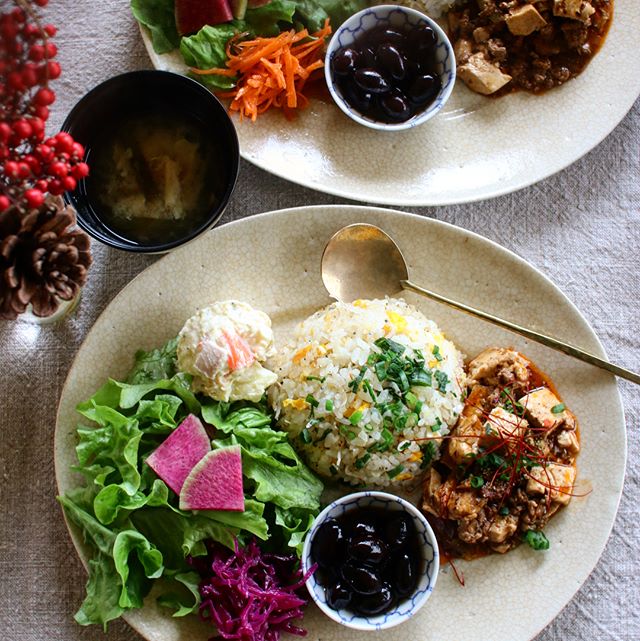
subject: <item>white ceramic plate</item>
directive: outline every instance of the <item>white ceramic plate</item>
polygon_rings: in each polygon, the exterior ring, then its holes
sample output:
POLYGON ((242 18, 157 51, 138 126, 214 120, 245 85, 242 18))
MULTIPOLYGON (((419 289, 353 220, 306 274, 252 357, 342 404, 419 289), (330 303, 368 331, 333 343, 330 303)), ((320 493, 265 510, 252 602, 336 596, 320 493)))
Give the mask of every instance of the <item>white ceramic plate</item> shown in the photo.
MULTIPOLYGON (((343 225, 364 221, 379 225, 394 237, 409 260, 412 280, 516 321, 571 340, 602 356, 602 347, 584 317, 546 277, 512 253, 475 234, 435 220, 379 209, 349 206, 319 206, 273 212, 221 226, 149 267, 116 296, 91 330, 77 356, 65 384, 59 408, 55 442, 56 475, 60 493, 74 486, 79 480, 69 469, 74 460, 75 404, 91 395, 109 376, 122 378, 131 366, 135 350, 156 347, 175 334, 198 307, 219 299, 236 298, 245 300, 271 315, 279 342, 293 325, 329 301, 318 274, 322 250, 329 237, 343 225)), ((552 549, 542 554, 523 546, 508 554, 459 564, 467 579, 463 589, 446 568, 431 599, 414 619, 385 633, 385 641, 445 641, 453 637, 467 641, 526 641, 548 624, 571 598, 597 562, 612 527, 622 487, 626 452, 624 416, 613 376, 409 293, 406 298, 439 324, 467 355, 474 355, 488 345, 512 345, 524 352, 554 379, 566 403, 580 418, 583 450, 578 460, 579 474, 594 490, 585 498, 576 498, 546 528, 552 549)), ((157 607, 152 594, 142 610, 127 614, 127 621, 147 639, 158 641, 205 641, 212 632, 195 618, 175 619, 157 607)), ((311 605, 305 618, 310 640, 364 641, 366 634, 347 629, 331 621, 311 605)), ((88 558, 75 528, 70 530, 83 561, 88 558)))
MULTIPOLYGON (((588 152, 610 133, 631 107, 640 92, 640 75, 637 68, 638 34, 640 30, 640 5, 637 0, 614 0, 614 19, 604 46, 580 77, 541 96, 534 96, 521 92, 498 99, 489 99, 473 93, 459 81, 448 103, 437 116, 418 128, 402 132, 383 132, 370 130, 352 121, 332 103, 315 100, 292 124, 279 113, 268 112, 255 123, 236 121, 242 156, 262 169, 304 186, 343 197, 370 202, 409 206, 438 205, 475 201, 511 192, 536 182, 564 168, 588 152)), ((142 28, 143 39, 155 68, 184 72, 185 66, 177 52, 159 56, 153 50, 147 30, 142 28)))

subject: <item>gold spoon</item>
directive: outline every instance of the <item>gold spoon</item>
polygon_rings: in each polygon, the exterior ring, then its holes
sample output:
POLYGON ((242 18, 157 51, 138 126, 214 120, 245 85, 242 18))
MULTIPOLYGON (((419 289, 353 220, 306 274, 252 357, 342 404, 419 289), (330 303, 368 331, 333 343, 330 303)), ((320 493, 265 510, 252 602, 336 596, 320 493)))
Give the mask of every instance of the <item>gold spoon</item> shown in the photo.
POLYGON ((558 339, 548 336, 474 308, 418 286, 409 280, 406 262, 398 246, 384 231, 372 225, 362 223, 347 226, 335 233, 326 245, 322 258, 321 269, 323 282, 330 295, 337 300, 350 302, 358 298, 382 298, 396 294, 403 289, 412 291, 521 335, 529 339, 610 372, 640 385, 640 375, 614 364, 558 339))

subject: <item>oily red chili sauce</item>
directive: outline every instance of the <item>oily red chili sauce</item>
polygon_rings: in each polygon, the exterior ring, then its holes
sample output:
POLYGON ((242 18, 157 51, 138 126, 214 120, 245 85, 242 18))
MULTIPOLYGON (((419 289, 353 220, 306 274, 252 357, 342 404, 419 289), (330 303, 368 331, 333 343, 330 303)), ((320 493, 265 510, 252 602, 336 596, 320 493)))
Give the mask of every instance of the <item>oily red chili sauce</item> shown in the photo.
MULTIPOLYGON (((461 558, 468 560, 482 557, 497 551, 504 552, 518 545, 522 539, 520 531, 511 538, 508 546, 503 550, 495 550, 487 541, 474 544, 461 540, 458 529, 460 522, 450 516, 444 507, 437 515, 427 510, 425 515, 435 532, 444 562, 450 562, 454 559, 461 558)), ((536 497, 527 496, 524 490, 528 476, 523 472, 518 472, 510 482, 494 483, 495 478, 480 490, 489 503, 497 503, 519 509, 536 497)), ((478 473, 472 460, 464 470, 450 456, 445 441, 442 451, 442 456, 433 466, 441 474, 443 479, 457 479, 456 483, 465 485, 471 475, 478 473)), ((544 387, 551 391, 562 405, 564 404, 552 380, 530 360, 521 355, 526 362, 528 377, 525 385, 519 389, 518 395, 544 387)), ((502 404, 486 399, 497 395, 487 394, 485 385, 472 385, 464 405, 477 406, 484 405, 485 412, 489 412, 489 407, 502 404)), ((575 468, 575 455, 568 461, 562 459, 562 454, 557 451, 541 456, 540 461, 569 463, 575 468)), ((553 441, 552 436, 539 433, 533 440, 526 436, 529 446, 537 441, 541 447, 540 452, 553 441), (543 443, 544 439, 549 439, 549 443, 543 443)), ((540 509, 538 525, 543 527, 554 512, 546 514, 544 499, 538 503, 540 509)), ((459 438, 456 424, 448 438, 459 438)), ((575 433, 579 444, 580 440, 578 423, 575 419, 575 433)), ((502 391, 506 387, 498 385, 494 391, 502 391)), ((527 454, 536 458, 529 448, 527 454)), ((496 453, 503 454, 501 450, 497 448, 496 453)), ((460 582, 464 584, 464 579, 459 577, 460 582)), ((505 399, 500 393, 498 398, 505 399)), ((509 396, 515 401, 514 395, 509 396)), ((425 485, 425 499, 427 494, 425 485)), ((458 574, 454 565, 454 571, 458 574)))

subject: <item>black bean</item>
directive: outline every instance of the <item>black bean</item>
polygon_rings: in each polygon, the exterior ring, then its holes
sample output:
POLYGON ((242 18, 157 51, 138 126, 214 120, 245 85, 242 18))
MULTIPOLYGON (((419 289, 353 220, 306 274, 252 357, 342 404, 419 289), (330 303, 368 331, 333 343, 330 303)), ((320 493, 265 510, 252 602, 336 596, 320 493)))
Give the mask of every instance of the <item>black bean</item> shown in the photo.
POLYGON ((357 68, 360 55, 354 48, 344 48, 337 52, 332 61, 332 70, 338 75, 348 75, 353 72, 357 68))
POLYGON ((370 534, 365 535, 352 538, 347 548, 347 554, 353 559, 362 563, 370 565, 378 565, 384 560, 387 553, 387 545, 379 538, 370 534))
POLYGON ((363 47, 360 51, 359 63, 358 67, 374 67, 377 65, 377 61, 375 53, 373 47, 363 47))
POLYGON ((395 80, 401 80, 406 76, 405 60, 397 47, 388 43, 384 43, 378 46, 376 55, 380 64, 391 76, 395 80))
POLYGON ((390 519, 385 525, 384 533, 386 542, 393 547, 399 547, 405 544, 409 536, 410 532, 412 533, 416 530, 408 515, 400 514, 390 519))
POLYGON ((410 100, 415 104, 420 105, 424 105, 429 102, 434 100, 441 88, 441 81, 439 76, 432 74, 425 74, 417 77, 408 89, 407 94, 410 100))
POLYGON ((351 562, 346 562, 342 568, 342 577, 351 588, 355 592, 362 595, 370 595, 379 591, 382 587, 382 583, 377 573, 372 568, 357 565, 351 562))
POLYGON ((393 120, 402 121, 407 120, 411 114, 411 109, 408 101, 402 92, 398 89, 394 89, 385 95, 381 100, 381 106, 386 115, 393 120))
POLYGON ((341 582, 339 582, 328 588, 326 592, 327 604, 332 608, 338 610, 343 609, 349 605, 352 597, 352 593, 348 586, 341 582))
POLYGON ((382 94, 388 92, 390 88, 390 86, 386 79, 380 74, 380 72, 372 68, 365 68, 356 70, 354 77, 355 82, 362 90, 376 94, 382 94))
POLYGON ((389 586, 384 584, 376 594, 365 596, 355 595, 351 605, 357 613, 367 616, 379 614, 389 608, 393 601, 393 595, 389 586))
POLYGON ((437 39, 436 34, 430 26, 426 25, 418 25, 411 30, 407 36, 407 49, 411 56, 418 59, 427 53, 431 52, 435 46, 437 39))
POLYGON ((312 544, 312 555, 314 560, 322 567, 327 567, 341 561, 344 554, 345 541, 340 524, 334 519, 327 519, 320 527, 315 534, 312 544))
POLYGON ((410 555, 405 553, 394 556, 392 568, 393 570, 392 574, 394 579, 393 586, 396 594, 400 597, 405 597, 411 594, 415 589, 417 582, 417 574, 418 570, 416 561, 413 560, 410 555))
POLYGON ((339 86, 343 96, 350 105, 362 113, 367 113, 373 106, 374 97, 372 93, 361 90, 360 88, 351 82, 345 82, 339 86))
POLYGON ((405 40, 405 35, 395 29, 388 27, 383 27, 372 30, 367 36, 367 42, 375 46, 380 44, 387 43, 400 47, 402 46, 405 40))

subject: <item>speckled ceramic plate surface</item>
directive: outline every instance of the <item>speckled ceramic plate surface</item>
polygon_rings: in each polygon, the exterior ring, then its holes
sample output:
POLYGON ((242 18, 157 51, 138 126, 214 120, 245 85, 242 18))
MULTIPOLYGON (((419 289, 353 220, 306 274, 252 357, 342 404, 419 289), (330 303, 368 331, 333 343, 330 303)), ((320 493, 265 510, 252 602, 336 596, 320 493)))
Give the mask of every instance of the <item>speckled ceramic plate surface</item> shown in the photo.
MULTIPOLYGON (((484 199, 513 191, 536 182, 564 168, 585 154, 609 134, 628 111, 640 92, 640 76, 636 60, 640 27, 640 5, 637 0, 615 0, 614 19, 608 36, 601 50, 581 75, 563 86, 538 97, 521 92, 498 99, 489 99, 473 93, 458 81, 446 106, 437 116, 415 129, 397 132, 374 131, 355 123, 331 102, 313 101, 295 122, 287 122, 280 113, 268 112, 255 123, 236 121, 242 156, 259 167, 298 184, 343 197, 370 202, 409 206, 450 204, 484 199)), ((184 72, 186 68, 177 52, 159 56, 153 50, 147 33, 143 28, 143 39, 155 68, 184 72)))
MULTIPOLYGON (((375 223, 393 236, 408 259, 412 279, 455 298, 569 340, 602 355, 600 343, 581 314, 549 280, 517 256, 479 236, 435 220, 373 208, 345 206, 320 206, 273 212, 225 225, 168 255, 142 273, 117 295, 90 331, 73 364, 61 397, 55 440, 55 463, 59 491, 64 492, 80 481, 68 468, 75 460, 75 404, 91 395, 108 377, 123 377, 131 366, 135 351, 160 345, 178 332, 185 320, 199 308, 219 299, 240 298, 267 312, 273 320, 277 340, 281 342, 293 325, 330 301, 319 277, 320 258, 326 241, 342 226, 357 222, 375 223)), ((414 619, 384 633, 385 641, 488 641, 527 641, 554 618, 581 585, 598 560, 611 530, 622 488, 626 453, 624 417, 614 377, 482 322, 408 293, 406 299, 434 319, 469 357, 490 345, 511 345, 521 350, 553 378, 565 402, 580 418, 583 450, 577 463, 582 486, 593 488, 587 496, 576 498, 545 528, 552 548, 543 554, 522 546, 511 553, 459 564, 466 577, 466 587, 460 587, 449 568, 444 567, 433 595, 414 619)), ((195 618, 174 619, 157 606, 152 592, 143 609, 127 614, 127 621, 151 641, 205 641, 212 632, 195 618)), ((310 640, 363 641, 368 634, 346 629, 326 618, 312 605, 305 618, 310 640)), ((75 528, 70 530, 84 562, 87 553, 75 528)))

